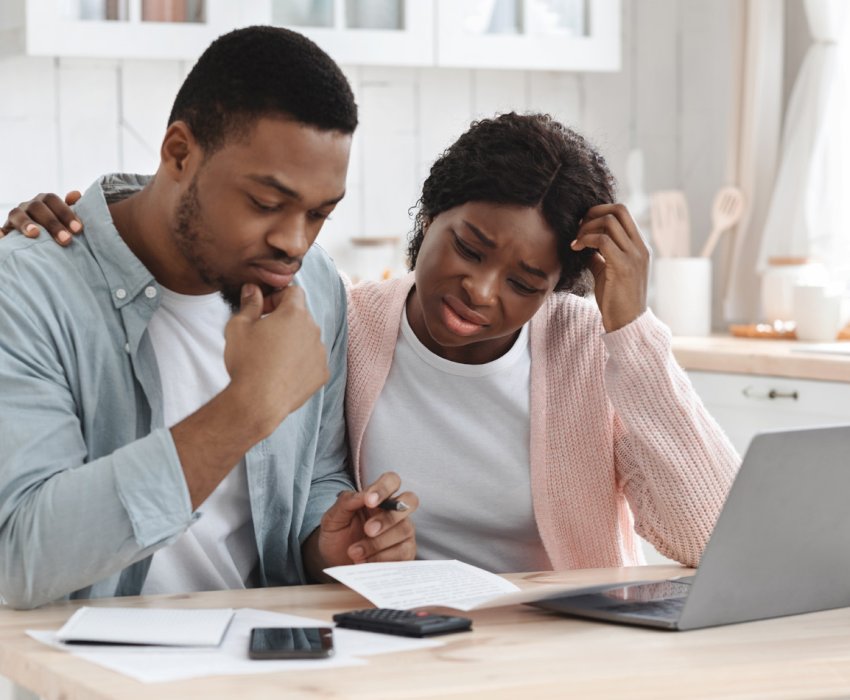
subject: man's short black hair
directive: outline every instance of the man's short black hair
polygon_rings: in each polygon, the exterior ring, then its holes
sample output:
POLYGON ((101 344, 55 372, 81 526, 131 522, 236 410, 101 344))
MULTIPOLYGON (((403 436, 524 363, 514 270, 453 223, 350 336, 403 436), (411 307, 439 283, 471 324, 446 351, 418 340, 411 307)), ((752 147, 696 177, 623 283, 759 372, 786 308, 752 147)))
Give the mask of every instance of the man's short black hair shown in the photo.
POLYGON ((181 120, 187 123, 200 146, 209 154, 222 146, 228 138, 245 133, 262 117, 283 116, 322 130, 352 134, 357 125, 357 107, 349 84, 338 65, 312 41, 294 31, 268 26, 254 26, 233 31, 219 37, 203 53, 181 86, 169 117, 169 124, 181 120))

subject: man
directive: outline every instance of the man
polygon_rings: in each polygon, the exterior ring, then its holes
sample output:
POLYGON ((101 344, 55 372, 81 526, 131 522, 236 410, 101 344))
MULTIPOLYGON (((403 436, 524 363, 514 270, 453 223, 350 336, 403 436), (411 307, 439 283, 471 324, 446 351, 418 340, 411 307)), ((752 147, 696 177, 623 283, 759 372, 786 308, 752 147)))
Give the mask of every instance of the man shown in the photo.
POLYGON ((32 607, 57 599, 302 583, 319 577, 326 565, 413 557, 413 528, 407 517, 418 505, 414 494, 400 494, 409 509, 403 512, 377 509, 400 485, 397 475, 386 474, 362 492, 354 492, 346 470, 343 406, 346 336, 345 294, 329 257, 313 244, 323 222, 343 195, 356 109, 348 83, 331 59, 303 36, 281 29, 254 26, 220 37, 204 53, 178 92, 161 149, 161 163, 153 178, 108 175, 90 188, 76 206, 87 232, 69 251, 15 234, 0 243, 0 595, 15 607, 32 607))

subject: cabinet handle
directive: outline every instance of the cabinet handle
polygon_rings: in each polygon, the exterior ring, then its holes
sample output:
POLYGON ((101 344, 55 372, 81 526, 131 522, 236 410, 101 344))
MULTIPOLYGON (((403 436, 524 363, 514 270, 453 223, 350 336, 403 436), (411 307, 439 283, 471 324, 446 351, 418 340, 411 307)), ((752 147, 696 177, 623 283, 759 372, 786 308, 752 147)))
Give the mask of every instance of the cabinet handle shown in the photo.
POLYGON ((742 392, 744 396, 748 398, 773 400, 778 399, 787 399, 798 400, 799 396, 797 390, 784 392, 774 389, 764 392, 757 391, 751 387, 745 387, 742 392))

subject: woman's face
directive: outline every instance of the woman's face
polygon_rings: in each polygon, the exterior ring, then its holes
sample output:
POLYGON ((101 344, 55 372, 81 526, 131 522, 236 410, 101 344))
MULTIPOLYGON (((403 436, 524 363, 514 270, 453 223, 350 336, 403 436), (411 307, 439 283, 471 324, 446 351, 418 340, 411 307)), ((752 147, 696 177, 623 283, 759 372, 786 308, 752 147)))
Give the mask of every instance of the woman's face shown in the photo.
POLYGON ((492 361, 509 350, 519 329, 533 316, 556 286, 561 272, 557 251, 556 235, 536 208, 478 202, 468 202, 436 216, 427 228, 416 262, 414 290, 408 301, 407 310, 412 329, 423 344, 438 355, 457 362, 476 364, 492 361))

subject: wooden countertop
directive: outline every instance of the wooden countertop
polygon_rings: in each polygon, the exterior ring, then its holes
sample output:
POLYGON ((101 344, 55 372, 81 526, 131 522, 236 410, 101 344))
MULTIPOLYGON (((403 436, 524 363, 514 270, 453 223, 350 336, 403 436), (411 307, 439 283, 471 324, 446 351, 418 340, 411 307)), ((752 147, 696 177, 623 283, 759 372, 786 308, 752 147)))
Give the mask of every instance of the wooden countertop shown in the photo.
POLYGON ((819 344, 790 340, 738 338, 724 335, 715 335, 708 337, 673 337, 673 354, 684 369, 693 370, 763 375, 850 383, 850 342, 823 343, 819 344))

